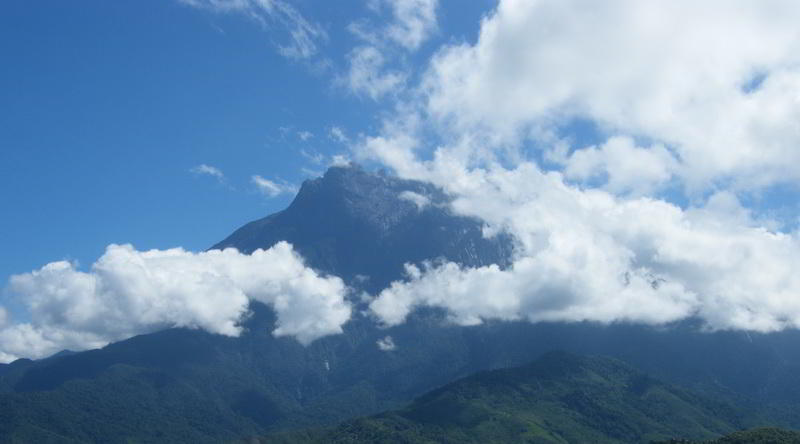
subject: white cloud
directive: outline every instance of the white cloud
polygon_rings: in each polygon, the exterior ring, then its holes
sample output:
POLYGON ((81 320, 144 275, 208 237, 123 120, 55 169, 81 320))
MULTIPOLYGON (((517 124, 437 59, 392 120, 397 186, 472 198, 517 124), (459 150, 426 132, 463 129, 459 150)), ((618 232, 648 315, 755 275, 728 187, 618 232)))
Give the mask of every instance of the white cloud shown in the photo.
POLYGON ((365 20, 353 22, 348 26, 348 30, 360 40, 374 47, 386 47, 390 45, 397 45, 403 50, 413 52, 438 29, 436 11, 438 4, 438 0, 380 0, 367 2, 367 7, 379 15, 385 8, 391 12, 391 18, 383 21, 379 27, 374 26, 370 21, 365 20))
POLYGON ((177 0, 181 3, 194 7, 220 13, 237 13, 242 14, 256 21, 266 28, 273 22, 282 27, 289 35, 286 43, 278 45, 278 51, 284 56, 291 59, 308 59, 317 53, 318 49, 317 45, 321 41, 327 40, 327 34, 323 28, 317 24, 309 21, 296 9, 288 3, 280 0, 177 0))
POLYGON ((307 141, 313 138, 313 133, 312 133, 308 131, 299 131, 297 134, 299 138, 303 141, 307 141))
POLYGON ((396 349, 396 344, 391 336, 387 336, 383 338, 376 341, 378 348, 382 351, 392 351, 396 349))
POLYGON ((729 181, 740 190, 799 180, 800 136, 800 27, 800 10, 794 1, 655 1, 621 0, 602 3, 584 0, 501 1, 494 14, 483 20, 477 43, 445 46, 432 60, 420 92, 426 99, 421 109, 444 133, 446 140, 471 139, 476 151, 516 146, 543 133, 553 133, 573 119, 591 120, 607 133, 652 139, 651 148, 669 147, 680 161, 675 173, 690 192, 698 192, 720 181, 729 181), (764 81, 755 89, 746 88, 756 76, 764 81))
POLYGON ((7 311, 4 307, 0 306, 0 328, 2 328, 7 324, 8 324, 10 320, 10 316, 7 311))
POLYGON ((379 100, 382 96, 398 91, 405 85, 406 75, 400 71, 390 70, 385 67, 386 62, 380 51, 372 46, 361 46, 352 50, 349 55, 349 70, 346 76, 340 80, 352 92, 359 95, 365 95, 374 100, 379 100))
POLYGON ((292 336, 306 344, 322 336, 340 333, 342 325, 350 318, 351 308, 345 298, 347 289, 339 278, 321 276, 305 266, 302 259, 289 244, 282 242, 267 250, 258 250, 249 256, 230 249, 193 253, 181 249, 138 251, 129 245, 111 245, 88 273, 80 271, 73 264, 63 261, 51 263, 38 270, 11 277, 10 289, 28 309, 31 322, 0 325, 0 359, 7 361, 15 357, 43 357, 64 349, 79 350, 100 347, 110 342, 169 327, 200 328, 213 333, 235 336, 242 332, 238 323, 247 312, 249 300, 260 301, 273 307, 277 314, 276 336, 292 336))
POLYGON ((300 149, 300 154, 305 158, 312 163, 316 165, 320 165, 325 161, 325 157, 322 153, 314 152, 315 151, 309 152, 304 149, 300 149))
POLYGON ((408 265, 409 282, 395 282, 370 304, 372 312, 388 325, 400 324, 414 307, 427 305, 447 308, 455 322, 466 325, 477 324, 486 319, 545 321, 594 321, 606 323, 624 321, 660 324, 695 316, 701 318, 712 329, 743 329, 766 331, 800 327, 800 275, 794 272, 800 265, 800 241, 797 234, 773 233, 759 226, 731 193, 713 197, 707 205, 684 210, 665 202, 648 198, 622 199, 600 190, 580 190, 565 183, 560 173, 543 173, 532 163, 524 163, 513 169, 490 169, 456 170, 449 167, 430 171, 431 179, 455 195, 453 211, 482 218, 488 225, 488 232, 504 229, 514 234, 519 243, 513 264, 507 271, 494 266, 464 269, 451 263, 421 269, 408 265))
POLYGON ((458 324, 475 324, 487 319, 665 323, 693 316, 703 320, 708 328, 766 331, 800 327, 800 280, 794 272, 800 265, 800 233, 773 231, 782 225, 742 205, 739 196, 768 186, 799 180, 800 112, 800 10, 791 2, 708 2, 501 0, 496 11, 483 20, 478 42, 447 45, 436 53, 414 94, 404 97, 377 134, 362 137, 353 150, 358 157, 380 161, 404 177, 433 182, 453 197, 452 211, 484 220, 487 237, 506 230, 518 241, 512 266, 504 270, 494 266, 465 269, 451 263, 408 268, 408 282, 396 282, 370 302, 372 313, 387 325, 401 323, 415 306, 443 306, 458 324), (573 122, 589 121, 606 140, 593 146, 579 145, 565 132, 573 122), (656 198, 666 191, 685 190, 686 209, 656 198), (543 159, 557 170, 546 172, 532 159, 543 159))
POLYGON ((663 145, 655 145, 647 148, 637 147, 630 137, 612 137, 599 147, 593 146, 573 152, 566 161, 565 176, 570 179, 586 182, 597 180, 601 181, 606 189, 617 194, 627 194, 646 195, 651 194, 669 182, 679 162, 663 145))
POLYGON ((437 0, 387 0, 369 3, 371 8, 377 13, 386 5, 391 11, 393 18, 376 30, 366 21, 351 23, 348 28, 363 44, 352 49, 348 55, 348 72, 338 79, 338 83, 343 85, 355 94, 369 97, 375 101, 387 95, 400 93, 404 90, 411 71, 402 58, 404 52, 413 52, 437 29, 436 8, 437 0))
POLYGON ((205 164, 201 164, 194 167, 190 170, 193 173, 200 175, 206 175, 211 176, 215 178, 220 182, 224 182, 225 177, 222 171, 216 167, 205 164))
POLYGON ((282 183, 275 182, 258 175, 252 175, 251 180, 257 187, 261 193, 271 198, 276 197, 282 194, 292 194, 297 192, 297 187, 291 184, 280 182, 282 183))
POLYGON ((430 204, 430 200, 427 196, 408 190, 400 193, 399 197, 400 199, 409 201, 415 204, 419 210, 423 209, 430 204))
POLYGON ((348 157, 344 155, 338 154, 331 157, 331 166, 346 166, 350 165, 351 161, 349 157, 348 157))
POLYGON ((350 140, 341 128, 337 126, 332 126, 329 130, 329 137, 333 140, 339 143, 344 144, 349 144, 350 140))
POLYGON ((389 24, 385 31, 387 38, 409 50, 416 50, 437 28, 437 20, 436 16, 437 0, 386 0, 393 12, 393 22, 389 24))

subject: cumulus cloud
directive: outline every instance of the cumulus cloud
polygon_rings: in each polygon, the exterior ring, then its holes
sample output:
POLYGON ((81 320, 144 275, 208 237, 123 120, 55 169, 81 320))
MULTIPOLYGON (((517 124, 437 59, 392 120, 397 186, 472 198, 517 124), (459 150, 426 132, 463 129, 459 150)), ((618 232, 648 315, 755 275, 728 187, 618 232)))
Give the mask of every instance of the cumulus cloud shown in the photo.
MULTIPOLYGON (((679 161, 674 172, 690 192, 699 192, 723 180, 740 190, 800 180, 800 151, 796 148, 800 143, 800 27, 800 10, 793 1, 673 1, 669 2, 622 0, 609 2, 540 0, 534 1, 502 0, 495 11, 483 21, 477 43, 454 44, 441 49, 432 60, 419 91, 425 98, 420 112, 433 119, 448 139, 472 139, 475 151, 522 145, 527 141, 558 132, 575 119, 589 120, 611 135, 644 137, 655 143, 641 150, 655 150, 649 157, 672 163, 661 147, 668 147, 679 161)), ((575 156, 576 161, 602 154, 602 150, 575 156)))
POLYGON ((612 137, 600 146, 592 146, 575 151, 566 159, 564 173, 567 178, 586 183, 595 182, 612 192, 618 194, 627 193, 641 195, 652 194, 670 181, 678 165, 677 159, 662 145, 646 147, 637 147, 631 137, 612 137))
POLYGON ((406 267, 407 277, 379 293, 370 304, 370 311, 385 325, 401 324, 415 307, 434 306, 446 309, 454 323, 470 325, 489 320, 632 322, 662 324, 694 316, 711 329, 745 329, 765 332, 800 327, 800 280, 793 271, 800 265, 800 236, 797 231, 776 231, 780 224, 741 203, 763 188, 799 180, 800 112, 800 31, 796 26, 800 12, 792 2, 658 2, 623 0, 613 2, 500 0, 496 10, 483 20, 477 42, 446 45, 436 52, 414 94, 399 102, 378 133, 362 137, 353 151, 359 156, 386 164, 402 176, 432 182, 450 195, 453 212, 482 219, 486 236, 507 231, 517 240, 512 266, 467 268, 449 262, 406 267), (590 122, 600 143, 582 144, 570 131, 574 122, 590 122))
POLYGON ((321 276, 308 267, 288 243, 282 242, 267 250, 258 250, 247 256, 231 249, 194 253, 179 249, 138 251, 129 245, 111 245, 88 272, 79 271, 74 264, 63 261, 50 263, 38 270, 11 277, 10 288, 29 312, 30 322, 0 324, 0 359, 8 361, 16 357, 43 357, 63 349, 80 350, 99 347, 111 342, 169 327, 200 328, 213 333, 237 337, 241 332, 240 320, 247 314, 249 301, 260 301, 272 307, 277 314, 276 336, 292 336, 305 345, 320 337, 341 332, 341 327, 350 318, 351 308, 345 297, 348 289, 339 278, 321 276))
POLYGON ((276 182, 265 178, 259 175, 252 175, 251 180, 261 193, 271 198, 276 197, 282 194, 293 194, 297 192, 297 186, 283 182, 276 182))
POLYGON ((800 277, 794 272, 800 264, 800 240, 797 233, 775 233, 762 228, 729 192, 715 197, 703 206, 684 209, 652 198, 619 198, 601 190, 582 190, 566 184, 560 172, 544 173, 533 163, 524 163, 513 169, 450 170, 431 178, 457 196, 452 208, 459 213, 481 217, 489 227, 513 233, 519 243, 513 265, 504 271, 498 267, 462 268, 452 263, 407 268, 408 280, 394 283, 370 303, 371 311, 388 326, 402 322, 415 306, 446 307, 455 323, 469 326, 490 319, 544 321, 594 321, 606 323, 622 321, 662 324, 692 316, 702 319, 710 329, 745 329, 765 332, 800 327, 800 277))
POLYGON ((280 0, 177 0, 181 3, 194 7, 220 13, 237 13, 247 16, 265 27, 276 24, 284 29, 288 35, 285 43, 278 45, 278 51, 284 56, 291 59, 308 59, 318 52, 318 43, 327 39, 327 34, 323 28, 317 24, 309 21, 295 8, 288 3, 280 0))
POLYGON ((415 204, 419 210, 424 208, 430 204, 430 200, 427 196, 411 191, 406 190, 399 194, 400 199, 409 201, 415 204))
POLYGON ((378 348, 382 351, 392 351, 396 349, 396 344, 391 336, 387 336, 383 338, 376 341, 378 348))

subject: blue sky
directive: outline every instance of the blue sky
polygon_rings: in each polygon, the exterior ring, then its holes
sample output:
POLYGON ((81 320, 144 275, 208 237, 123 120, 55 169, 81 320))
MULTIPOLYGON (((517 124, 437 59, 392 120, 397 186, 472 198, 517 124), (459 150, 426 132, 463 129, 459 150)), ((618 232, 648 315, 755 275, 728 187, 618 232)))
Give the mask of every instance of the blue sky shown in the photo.
POLYGON ((450 211, 482 220, 487 236, 504 230, 518 240, 513 265, 506 270, 489 267, 466 269, 445 262, 371 296, 369 314, 382 325, 398 325, 418 305, 448 309, 454 322, 470 326, 488 320, 631 322, 661 325, 691 317, 701 319, 708 329, 740 329, 764 332, 800 327, 800 198, 800 27, 800 9, 795 1, 679 0, 668 2, 569 0, 373 0, 355 1, 223 0, 65 1, 7 0, 0 16, 0 186, 3 298, 0 302, 0 363, 22 356, 41 357, 65 348, 84 349, 170 326, 184 326, 233 336, 251 298, 274 306, 276 296, 293 298, 277 318, 287 326, 274 334, 294 336, 304 343, 338 331, 351 317, 350 289, 337 277, 316 275, 287 244, 254 256, 203 251, 246 222, 285 208, 301 183, 333 164, 350 160, 439 186, 453 198, 450 211), (284 261, 285 268, 264 269, 268 261, 284 261))
MULTIPOLYGON (((0 75, 0 194, 4 216, 0 220, 0 241, 4 246, 0 280, 65 257, 89 266, 110 243, 132 243, 140 249, 181 246, 197 251, 208 247, 244 223, 286 207, 292 196, 287 193, 273 198, 260 194, 250 179, 255 174, 297 185, 310 175, 302 169, 323 170, 300 153, 331 155, 346 149, 327 135, 334 125, 350 135, 374 129, 383 105, 331 82, 345 67, 344 57, 355 39, 345 26, 356 19, 384 20, 360 2, 295 2, 296 8, 328 33, 312 60, 297 60, 281 56, 277 47, 290 39, 287 30, 277 25, 262 26, 243 14, 221 14, 168 0, 124 1, 86 0, 70 2, 51 0, 9 0, 0 15, 0 50, 3 60, 0 75), (190 173, 190 169, 202 164, 213 165, 225 174, 224 184, 209 176, 190 173), (302 141, 300 133, 308 132, 314 136, 302 141)), ((472 2, 443 10, 435 40, 476 38, 479 17, 488 11, 490 2, 472 2)), ((429 41, 416 57, 423 57, 435 44, 429 41)))

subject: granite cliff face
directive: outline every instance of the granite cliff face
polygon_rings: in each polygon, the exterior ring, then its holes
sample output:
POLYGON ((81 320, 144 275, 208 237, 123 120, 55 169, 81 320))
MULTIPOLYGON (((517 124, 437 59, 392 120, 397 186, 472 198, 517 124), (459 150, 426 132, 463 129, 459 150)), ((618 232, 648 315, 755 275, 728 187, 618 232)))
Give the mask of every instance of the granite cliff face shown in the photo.
POLYGON ((282 240, 289 241, 313 268, 341 277, 352 286, 372 292, 385 288, 391 281, 403 278, 404 263, 420 263, 426 260, 444 259, 471 267, 495 263, 506 267, 510 262, 513 245, 512 239, 505 234, 486 239, 482 233, 482 223, 476 219, 454 215, 448 210, 448 197, 440 190, 428 184, 367 172, 356 165, 342 167, 332 167, 321 177, 304 183, 295 199, 287 209, 247 224, 213 247, 219 249, 230 247, 249 253, 259 248, 268 248, 282 240))

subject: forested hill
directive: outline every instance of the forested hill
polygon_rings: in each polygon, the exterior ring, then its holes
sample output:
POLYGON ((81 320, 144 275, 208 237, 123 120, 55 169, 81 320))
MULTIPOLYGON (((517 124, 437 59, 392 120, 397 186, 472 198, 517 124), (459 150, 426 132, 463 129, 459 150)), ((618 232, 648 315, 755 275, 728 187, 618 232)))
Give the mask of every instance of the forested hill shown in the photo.
POLYGON ((755 429, 735 432, 716 439, 701 441, 693 441, 682 439, 672 439, 668 441, 656 442, 652 444, 800 444, 800 432, 775 428, 757 428, 755 429))
POLYGON ((403 409, 365 418, 348 421, 332 429, 320 431, 305 431, 266 437, 262 442, 353 443, 395 442, 418 443, 486 443, 490 442, 567 443, 643 443, 671 438, 710 439, 745 427, 759 420, 725 403, 702 396, 652 378, 616 360, 599 357, 582 357, 561 352, 552 352, 524 367, 481 372, 446 385, 420 397, 403 409))

